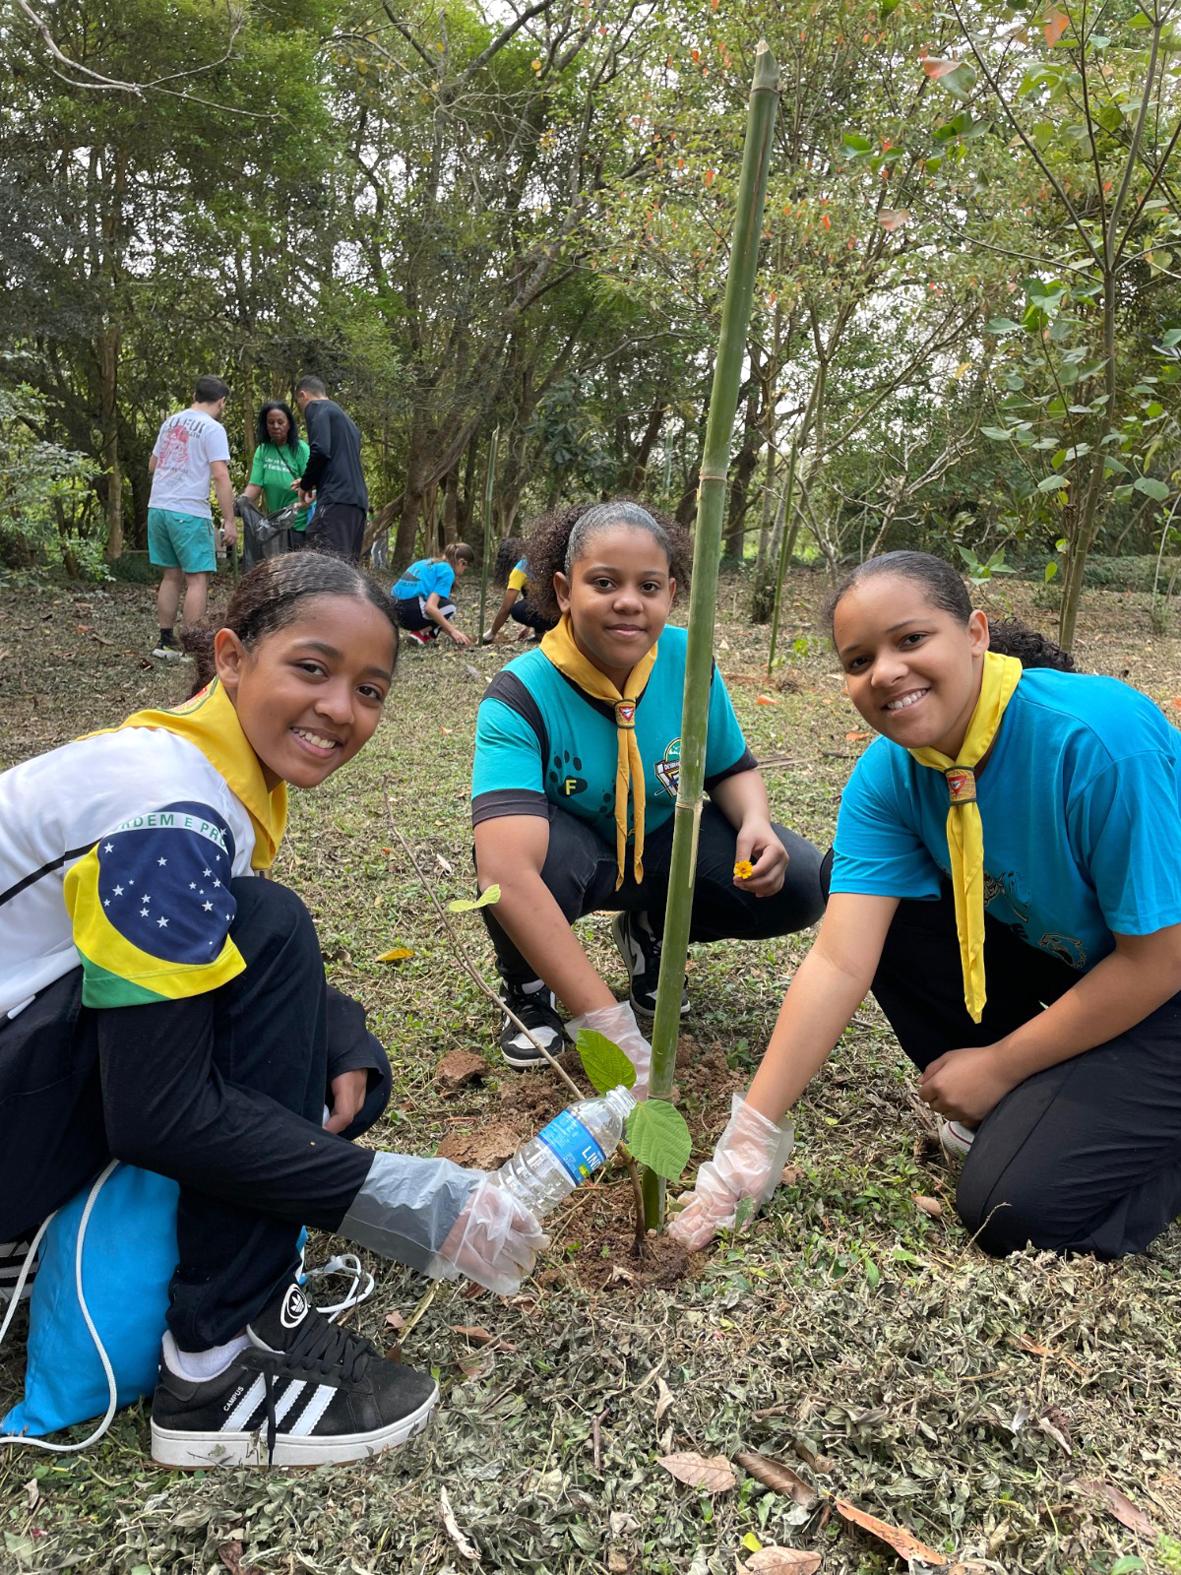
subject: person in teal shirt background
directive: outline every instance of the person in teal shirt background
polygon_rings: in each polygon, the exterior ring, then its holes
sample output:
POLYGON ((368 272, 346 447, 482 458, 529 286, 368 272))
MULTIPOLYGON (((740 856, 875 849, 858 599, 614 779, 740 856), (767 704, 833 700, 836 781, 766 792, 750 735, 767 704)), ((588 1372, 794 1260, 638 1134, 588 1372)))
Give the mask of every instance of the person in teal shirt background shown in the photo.
MULTIPOLYGON (((304 473, 310 452, 308 443, 299 438, 295 418, 289 406, 279 401, 268 401, 260 409, 256 434, 256 445, 249 482, 243 496, 258 508, 261 499, 266 513, 271 516, 299 500, 294 485, 304 473)), ((302 536, 307 524, 307 507, 302 507, 296 515, 290 528, 302 536)))

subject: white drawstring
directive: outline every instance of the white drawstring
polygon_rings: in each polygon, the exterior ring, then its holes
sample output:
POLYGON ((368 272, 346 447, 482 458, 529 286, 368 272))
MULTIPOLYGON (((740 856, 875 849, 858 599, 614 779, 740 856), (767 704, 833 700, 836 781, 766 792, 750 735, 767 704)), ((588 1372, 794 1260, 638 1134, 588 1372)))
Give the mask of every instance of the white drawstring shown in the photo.
MULTIPOLYGON (((102 1188, 120 1162, 112 1159, 90 1187, 78 1226, 75 1253, 75 1278, 76 1292, 82 1315, 99 1357, 108 1386, 108 1403, 106 1411, 95 1430, 82 1442, 63 1444, 27 1436, 0 1434, 0 1444, 20 1445, 58 1453, 78 1452, 99 1441, 109 1429, 118 1404, 116 1379, 108 1356, 92 1319, 83 1291, 83 1256, 85 1237, 91 1213, 102 1188)), ((51 1214, 41 1225, 34 1238, 13 1292, 12 1301, 0 1330, 0 1346, 4 1340, 42 1238, 55 1215, 51 1214)))

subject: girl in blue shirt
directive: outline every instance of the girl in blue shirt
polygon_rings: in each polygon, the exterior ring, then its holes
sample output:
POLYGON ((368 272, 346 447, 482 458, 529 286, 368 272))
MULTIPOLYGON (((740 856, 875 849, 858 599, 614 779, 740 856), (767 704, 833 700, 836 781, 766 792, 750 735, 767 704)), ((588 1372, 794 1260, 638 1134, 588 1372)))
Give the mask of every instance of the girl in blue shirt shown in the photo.
MULTIPOLYGON (((473 819, 479 885, 500 884, 501 902, 484 912, 496 949, 507 1006, 500 1042, 508 1065, 523 1069, 545 1061, 534 1040, 557 1051, 564 1035, 555 997, 573 1014, 569 1027, 596 1029, 622 1047, 637 1067, 637 1092, 646 1087, 650 1047, 635 1018, 654 1013, 680 757, 686 632, 667 623, 679 583, 687 581, 689 545, 682 529, 632 501, 619 501, 557 510, 538 521, 527 545, 532 597, 557 626, 494 678, 479 707, 473 775, 473 819), (630 999, 619 1004, 572 931, 573 920, 602 909, 617 911, 611 933, 630 973, 630 999)), ((724 682, 716 671, 711 678, 705 804, 699 829, 692 939, 764 938, 804 928, 822 911, 818 849, 772 821, 764 785, 734 714, 724 682)))
POLYGON ((842 797, 831 864, 829 906, 819 938, 795 977, 761 1067, 672 1229, 684 1244, 698 1246, 732 1220, 743 1196, 763 1202, 774 1188, 791 1138, 784 1114, 804 1090, 871 988, 920 1075, 920 1096, 942 1119, 944 1144, 965 1156, 956 1209, 985 1250, 1000 1254, 1026 1245, 1112 1257, 1141 1250, 1181 1211, 1181 736, 1147 698, 1112 679, 1044 668, 1071 664, 1057 649, 1029 635, 997 639, 951 565, 923 553, 897 552, 871 560, 852 573, 834 598, 831 630, 853 704, 881 737, 863 754, 842 797))
POLYGON ((411 564, 391 589, 400 626, 415 643, 427 645, 443 632, 460 648, 472 644, 471 637, 455 626, 456 607, 453 598, 455 582, 465 573, 475 559, 472 548, 463 541, 446 545, 442 555, 418 560, 411 564))

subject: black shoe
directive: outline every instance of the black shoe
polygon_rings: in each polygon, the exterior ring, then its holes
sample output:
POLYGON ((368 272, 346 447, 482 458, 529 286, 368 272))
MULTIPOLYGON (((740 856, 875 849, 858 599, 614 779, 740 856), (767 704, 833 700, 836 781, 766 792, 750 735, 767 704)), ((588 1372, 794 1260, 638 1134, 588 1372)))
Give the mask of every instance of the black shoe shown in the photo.
MULTIPOLYGON (((502 997, 509 1008, 552 1055, 560 1053, 565 1041, 565 1029, 557 1012, 555 997, 539 979, 522 985, 502 979, 502 997)), ((501 1026, 499 1041, 506 1063, 513 1069, 522 1070, 548 1065, 546 1058, 506 1013, 501 1026)))
MULTIPOLYGON (((26 1265, 30 1245, 28 1241, 0 1243, 0 1307, 10 1302, 26 1265)), ((29 1265, 27 1274, 19 1293, 19 1299, 23 1301, 31 1297, 37 1266, 34 1262, 29 1265)))
MULTIPOLYGON (((661 942, 653 933, 645 912, 620 912, 612 919, 611 934, 630 975, 630 1002, 637 1016, 652 1017, 655 1013, 661 954, 661 942)), ((682 1016, 690 1011, 686 980, 682 993, 680 1011, 682 1016)))
POLYGON ((257 1464, 312 1466, 363 1459, 403 1443, 426 1426, 439 1395, 432 1377, 397 1363, 386 1361, 370 1342, 333 1324, 311 1306, 303 1290, 294 1283, 247 1327, 248 1345, 219 1376, 196 1382, 181 1377, 167 1364, 172 1338, 168 1334, 152 1406, 152 1457, 159 1465, 187 1468, 257 1464))

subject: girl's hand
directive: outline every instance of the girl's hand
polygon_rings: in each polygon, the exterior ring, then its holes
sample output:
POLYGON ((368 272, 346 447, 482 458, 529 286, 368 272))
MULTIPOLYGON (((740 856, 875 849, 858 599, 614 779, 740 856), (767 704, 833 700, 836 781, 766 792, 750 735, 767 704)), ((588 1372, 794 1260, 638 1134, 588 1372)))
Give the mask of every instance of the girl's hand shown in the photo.
POLYGON ((942 1116, 977 1126, 1015 1085, 1004 1067, 999 1045, 976 1048, 961 1048, 946 1053, 928 1065, 921 1078, 919 1090, 920 1098, 942 1116))
POLYGON ((718 1142, 712 1159, 699 1168, 693 1190, 680 1198, 682 1209, 668 1224, 668 1234, 688 1251, 704 1248, 721 1230, 735 1227, 738 1206, 748 1198, 756 1209, 768 1199, 778 1184, 794 1143, 794 1126, 788 1117, 778 1124, 764 1116, 737 1094, 733 1095, 731 1119, 718 1142))
POLYGON ((332 1110, 329 1118, 325 1123, 325 1131, 339 1134, 349 1127, 360 1112, 367 1092, 368 1076, 366 1069, 362 1068, 342 1073, 331 1080, 332 1110))
POLYGON ((737 833, 736 850, 736 863, 748 862, 753 866, 752 873, 744 878, 735 875, 733 882, 740 890, 751 892, 758 897, 772 896, 779 892, 784 882, 788 861, 787 852, 768 820, 760 817, 744 820, 737 833))
POLYGON ((462 631, 454 628, 449 628, 449 632, 454 643, 458 646, 462 648, 470 646, 472 643, 471 637, 462 631))
POLYGON ((518 1291, 525 1276, 532 1270, 538 1253, 549 1245, 549 1239, 530 1210, 498 1183, 495 1174, 481 1175, 455 1223, 426 1272, 436 1278, 453 1279, 462 1275, 500 1295, 511 1295, 518 1291))

